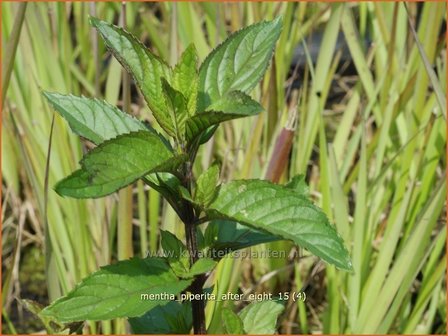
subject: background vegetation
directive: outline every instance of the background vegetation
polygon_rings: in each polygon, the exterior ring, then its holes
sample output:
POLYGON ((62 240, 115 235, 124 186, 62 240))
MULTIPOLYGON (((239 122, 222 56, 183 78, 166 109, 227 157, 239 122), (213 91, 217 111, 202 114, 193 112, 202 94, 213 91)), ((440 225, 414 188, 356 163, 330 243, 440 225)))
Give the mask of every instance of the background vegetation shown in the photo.
MULTIPOLYGON (((446 333, 445 177, 446 115, 446 11, 444 2, 402 3, 128 3, 125 8, 119 3, 2 3, 3 95, 2 108, 2 333, 28 333, 43 330, 43 326, 26 309, 30 299, 44 305, 65 293, 90 272, 113 261, 158 250, 159 229, 170 229, 181 235, 182 228, 173 211, 156 193, 139 183, 105 199, 80 201, 58 197, 51 186, 75 169, 81 156, 90 147, 70 132, 62 118, 56 117, 40 93, 41 89, 103 98, 122 107, 122 68, 106 51, 104 45, 88 24, 88 16, 93 15, 113 23, 122 22, 153 51, 174 62, 189 43, 194 42, 201 58, 231 32, 256 21, 283 15, 284 28, 275 52, 274 62, 254 94, 267 110, 255 119, 228 121, 199 153, 195 170, 198 174, 214 159, 222 162, 222 179, 264 177, 283 183, 296 174, 304 172, 314 198, 335 224, 351 250, 355 274, 341 272, 296 249, 290 242, 272 242, 268 248, 288 251, 289 257, 281 259, 223 259, 213 275, 218 280, 215 293, 237 292, 248 293, 304 291, 308 297, 305 302, 289 300, 279 322, 279 333, 446 333)), ((244 302, 208 302, 206 312, 209 332, 221 332, 220 313, 224 305, 242 307, 244 302)), ((127 326, 122 320, 86 324, 84 333, 125 333, 127 326)), ((152 123, 153 119, 132 82, 131 113, 152 123)), ((255 247, 261 251, 269 246, 255 247)))

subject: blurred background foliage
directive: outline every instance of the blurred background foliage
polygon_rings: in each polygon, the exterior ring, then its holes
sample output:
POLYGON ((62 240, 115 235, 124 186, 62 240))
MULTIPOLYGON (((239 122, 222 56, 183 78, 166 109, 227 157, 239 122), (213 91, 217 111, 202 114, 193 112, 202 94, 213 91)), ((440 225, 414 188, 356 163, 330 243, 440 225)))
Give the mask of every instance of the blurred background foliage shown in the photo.
MULTIPOLYGON (((289 300, 278 324, 280 333, 435 333, 446 334, 445 176, 446 162, 446 10, 444 2, 407 3, 258 3, 127 3, 125 12, 121 3, 2 3, 3 94, 2 108, 2 334, 42 332, 44 326, 24 308, 27 298, 44 305, 70 290, 79 280, 102 265, 158 249, 159 229, 169 229, 182 236, 182 228, 172 209, 153 191, 139 183, 105 199, 80 201, 58 197, 51 186, 74 170, 89 145, 76 137, 44 101, 40 89, 98 97, 122 107, 122 69, 87 23, 89 14, 117 24, 121 21, 154 52, 173 64, 188 43, 194 42, 201 59, 231 32, 259 20, 283 16, 284 27, 270 69, 253 94, 267 110, 256 118, 227 122, 199 152, 195 173, 199 173, 215 160, 222 162, 222 178, 273 178, 282 184, 295 174, 305 173, 312 197, 326 212, 350 248, 355 271, 350 275, 323 263, 285 241, 254 248, 284 250, 288 257, 279 259, 223 259, 212 276, 215 293, 306 292, 306 302, 289 300), (277 167, 274 178, 267 166, 277 167), (282 155, 273 150, 277 141, 282 155), (51 151, 48 142, 53 129, 51 151)), ((220 317, 224 305, 240 310, 244 302, 208 302, 206 312, 209 332, 222 333, 220 317)), ((124 320, 85 324, 83 333, 125 333, 128 329, 124 320)), ((132 82, 131 113, 154 124, 153 118, 132 82)))

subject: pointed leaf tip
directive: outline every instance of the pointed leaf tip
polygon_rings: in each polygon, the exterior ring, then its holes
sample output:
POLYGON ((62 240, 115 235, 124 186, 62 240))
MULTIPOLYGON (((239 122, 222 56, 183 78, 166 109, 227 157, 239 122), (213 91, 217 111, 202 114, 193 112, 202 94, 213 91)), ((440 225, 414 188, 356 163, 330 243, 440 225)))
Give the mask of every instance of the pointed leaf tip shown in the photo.
POLYGON ((212 103, 227 93, 236 90, 246 93, 250 92, 258 83, 264 75, 272 57, 275 45, 280 35, 281 29, 281 18, 279 17, 273 21, 265 21, 254 24, 244 28, 232 34, 221 44, 214 49, 207 57, 200 67, 199 76, 199 110, 203 111, 212 103))
POLYGON ((169 135, 174 136, 174 128, 163 95, 161 80, 159 80, 163 77, 171 80, 171 69, 167 63, 154 54, 140 41, 131 33, 118 26, 96 19, 92 19, 91 24, 97 29, 104 41, 108 49, 134 79, 153 114, 156 120, 169 135))
POLYGON ((97 28, 101 21, 97 18, 92 16, 89 16, 89 21, 90 25, 96 28, 97 28))

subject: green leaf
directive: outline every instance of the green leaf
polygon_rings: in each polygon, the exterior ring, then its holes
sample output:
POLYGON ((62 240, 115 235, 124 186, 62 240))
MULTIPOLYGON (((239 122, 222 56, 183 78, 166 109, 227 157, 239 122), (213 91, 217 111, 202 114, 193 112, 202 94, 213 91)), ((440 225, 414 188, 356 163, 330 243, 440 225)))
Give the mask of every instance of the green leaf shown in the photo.
POLYGON ((195 198, 194 199, 196 203, 205 206, 209 204, 213 199, 216 194, 220 171, 219 173, 219 166, 216 164, 214 164, 201 174, 198 178, 196 184, 195 198))
POLYGON ((136 38, 128 32, 118 27, 92 17, 90 19, 91 25, 96 28, 104 40, 108 49, 134 78, 155 118, 164 130, 173 137, 174 135, 174 126, 170 117, 163 94, 161 79, 163 77, 170 81, 171 75, 171 69, 165 62, 153 54, 136 38))
POLYGON ((294 176, 285 186, 288 188, 292 189, 299 194, 303 195, 307 197, 309 196, 309 188, 305 180, 305 176, 302 174, 301 174, 294 176))
POLYGON ((43 94, 54 108, 63 118, 67 120, 72 130, 77 134, 91 141, 96 144, 98 144, 122 134, 148 129, 143 123, 108 103, 94 98, 79 97, 71 95, 64 95, 57 93, 43 92, 43 94))
POLYGON ((225 330, 227 334, 234 335, 240 335, 244 334, 244 331, 243 322, 240 317, 229 308, 228 307, 224 307, 221 312, 222 322, 225 330))
POLYGON ((173 207, 176 211, 178 210, 183 211, 181 210, 185 205, 184 199, 193 202, 192 196, 189 191, 183 186, 179 179, 174 174, 162 172, 158 173, 149 174, 144 177, 144 181, 149 185, 155 190, 159 192, 173 207))
POLYGON ((129 260, 121 261, 115 264, 106 266, 88 276, 69 293, 56 301, 42 311, 43 316, 51 316, 62 322, 67 322, 89 320, 105 320, 122 317, 137 317, 157 306, 166 304, 170 301, 169 296, 176 295, 187 288, 191 284, 191 280, 179 280, 169 266, 165 259, 159 258, 150 258, 144 259, 134 258, 129 260), (152 293, 155 299, 148 299, 152 293), (148 298, 142 297, 143 294, 148 294, 148 298))
POLYGON ((199 139, 199 145, 201 145, 209 141, 210 139, 213 135, 219 125, 220 124, 216 124, 212 126, 211 126, 201 133, 201 135, 199 139))
POLYGON ((217 262, 212 259, 208 258, 201 258, 193 264, 187 275, 187 278, 193 277, 197 275, 206 273, 212 270, 216 266, 217 262))
POLYGON ((287 187, 260 180, 238 180, 222 185, 216 197, 206 210, 209 218, 233 220, 293 241, 300 246, 305 248, 325 261, 345 270, 351 270, 352 266, 348 252, 344 245, 343 241, 329 221, 323 211, 316 206, 304 196, 287 187))
POLYGON ((176 137, 178 142, 183 141, 184 137, 185 129, 185 123, 188 117, 188 111, 187 102, 185 98, 182 93, 173 88, 166 80, 162 78, 162 86, 164 95, 167 105, 169 111, 174 125, 176 137))
POLYGON ((161 230, 161 243, 164 254, 174 272, 179 276, 185 277, 184 275, 188 273, 189 265, 189 257, 186 246, 178 239, 175 235, 168 231, 161 230))
POLYGON ((200 113, 188 119, 186 123, 186 137, 189 142, 194 141, 196 137, 206 130, 211 126, 218 124, 222 122, 234 119, 256 115, 264 109, 260 104, 244 93, 237 91, 232 91, 216 101, 211 105, 208 108, 206 112, 200 113))
POLYGON ((161 235, 161 243, 164 254, 168 259, 179 259, 185 252, 187 250, 185 244, 184 244, 172 233, 168 231, 162 230, 160 231, 161 235))
POLYGON ((248 334, 276 334, 276 329, 277 319, 284 309, 283 304, 275 301, 268 300, 266 301, 254 302, 250 304, 244 308, 240 311, 239 316, 242 319, 244 327, 244 331, 248 334))
POLYGON ((197 68, 198 64, 198 58, 196 50, 193 44, 190 44, 182 54, 179 61, 173 70, 173 85, 176 90, 180 91, 187 100, 188 112, 189 116, 196 114, 196 108, 198 92, 198 72, 197 68))
POLYGON ((181 183, 179 179, 174 175, 170 173, 163 172, 148 174, 145 178, 151 185, 155 189, 164 195, 175 195, 179 194, 179 190, 181 183))
POLYGON ((217 260, 222 258, 227 254, 237 250, 264 243, 271 242, 284 239, 281 237, 251 228, 234 221, 220 220, 213 220, 208 224, 204 234, 204 244, 203 248, 207 249, 207 256, 217 260))
POLYGON ((170 266, 178 277, 185 278, 191 278, 197 275, 209 272, 216 266, 216 262, 209 258, 201 258, 190 267, 189 260, 189 255, 186 247, 175 235, 168 231, 161 230, 161 243, 164 254, 170 265, 170 266))
POLYGON ((192 203, 192 197, 187 189, 183 187, 178 177, 170 173, 162 172, 160 173, 154 173, 146 175, 143 179, 149 186, 160 193, 169 203, 177 213, 181 216, 184 210, 185 206, 184 200, 188 200, 192 203))
POLYGON ((229 92, 237 90, 247 93, 260 81, 266 70, 273 53, 275 44, 280 35, 282 23, 280 17, 274 20, 267 22, 262 22, 249 26, 238 31, 229 36, 226 40, 210 53, 201 66, 199 72, 199 111, 203 111, 212 103, 229 92))
POLYGON ((257 114, 263 111, 263 107, 249 96, 241 91, 231 91, 218 99, 208 106, 206 110, 208 112, 221 112, 232 115, 236 115, 241 117, 252 116, 257 114))
POLYGON ((91 198, 104 196, 112 193, 121 188, 130 184, 139 178, 152 172, 161 171, 170 171, 174 169, 175 165, 180 163, 183 157, 174 157, 171 151, 157 135, 146 131, 140 131, 127 134, 121 135, 114 139, 108 140, 104 142, 84 156, 81 162, 82 169, 76 171, 71 175, 62 180, 56 185, 55 189, 58 194, 77 198, 91 198))
POLYGON ((193 199, 190 193, 187 188, 183 187, 185 186, 180 185, 179 188, 179 192, 182 198, 189 201, 189 202, 193 202, 193 199))
POLYGON ((18 299, 21 305, 26 308, 29 312, 40 320, 45 327, 48 334, 69 334, 79 332, 79 329, 81 329, 83 323, 78 322, 66 324, 60 323, 53 318, 41 315, 41 313, 44 308, 42 305, 32 300, 26 299, 18 299))
POLYGON ((197 225, 196 228, 196 239, 198 248, 202 253, 205 246, 205 241, 204 234, 201 229, 199 225, 197 225))
POLYGON ((189 334, 192 327, 192 313, 191 302, 187 301, 182 303, 172 301, 164 306, 158 306, 152 309, 140 317, 129 318, 129 322, 132 328, 133 334, 189 334))

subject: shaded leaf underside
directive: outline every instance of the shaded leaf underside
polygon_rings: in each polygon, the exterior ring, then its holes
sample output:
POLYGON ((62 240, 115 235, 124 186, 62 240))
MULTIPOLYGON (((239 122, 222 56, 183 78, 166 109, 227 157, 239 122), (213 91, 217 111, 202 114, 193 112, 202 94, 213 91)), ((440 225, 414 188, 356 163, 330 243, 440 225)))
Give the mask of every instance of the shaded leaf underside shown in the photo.
POLYGON ((227 220, 213 220, 208 225, 204 234, 206 247, 208 250, 208 255, 215 259, 220 259, 227 253, 259 244, 271 242, 284 239, 282 237, 276 236, 265 231, 261 231, 233 221, 227 220))

